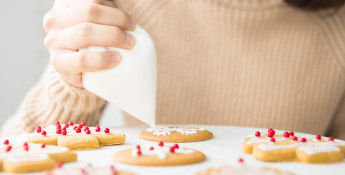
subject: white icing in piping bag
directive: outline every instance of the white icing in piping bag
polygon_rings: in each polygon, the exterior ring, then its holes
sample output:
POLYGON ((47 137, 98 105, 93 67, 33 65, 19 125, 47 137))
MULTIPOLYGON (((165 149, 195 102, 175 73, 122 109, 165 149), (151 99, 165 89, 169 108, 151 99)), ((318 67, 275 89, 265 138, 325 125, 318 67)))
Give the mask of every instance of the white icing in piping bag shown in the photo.
POLYGON ((130 50, 116 48, 94 47, 94 46, 82 49, 80 49, 81 52, 86 51, 100 52, 109 51, 116 51, 121 54, 122 58, 121 63, 117 66, 109 70, 102 71, 83 74, 83 79, 84 87, 91 92, 114 104, 118 107, 154 128, 155 128, 156 96, 156 54, 153 41, 147 32, 137 25, 135 30, 132 32, 128 32, 133 35, 136 41, 135 46, 130 50))

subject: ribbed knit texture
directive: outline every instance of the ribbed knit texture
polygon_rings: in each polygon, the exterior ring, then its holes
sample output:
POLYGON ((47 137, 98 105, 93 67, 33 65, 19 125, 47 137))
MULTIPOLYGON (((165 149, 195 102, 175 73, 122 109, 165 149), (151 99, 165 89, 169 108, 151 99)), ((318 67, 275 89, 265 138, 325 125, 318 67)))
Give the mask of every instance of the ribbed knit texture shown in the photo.
MULTIPOLYGON (((345 12, 344 8, 333 14, 326 11, 320 12, 311 12, 299 10, 285 4, 280 0, 124 0, 120 0, 120 6, 133 16, 140 25, 150 33, 156 44, 158 60, 157 120, 159 124, 208 124, 273 128, 320 134, 331 134, 336 137, 345 139, 345 59, 345 12)), ((104 107, 105 102, 85 90, 70 88, 53 70, 51 74, 30 91, 18 113, 6 126, 3 133, 10 134, 26 131, 32 131, 37 124, 46 125, 56 120, 65 121, 85 121, 91 124, 97 123, 104 107)))

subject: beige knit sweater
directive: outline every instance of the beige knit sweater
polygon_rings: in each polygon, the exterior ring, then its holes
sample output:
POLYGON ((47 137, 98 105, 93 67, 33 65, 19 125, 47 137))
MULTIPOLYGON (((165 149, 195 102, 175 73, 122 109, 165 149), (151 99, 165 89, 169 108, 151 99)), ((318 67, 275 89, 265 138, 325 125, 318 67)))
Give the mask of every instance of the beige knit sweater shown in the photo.
MULTIPOLYGON (((121 0, 119 6, 135 17, 136 21, 151 34, 156 44, 158 59, 158 79, 157 120, 159 124, 208 124, 257 127, 268 127, 312 133, 326 134, 345 139, 345 8, 340 9, 337 13, 331 15, 324 12, 309 12, 293 8, 285 4, 280 0, 121 0)), ((84 121, 91 126, 98 123, 106 102, 85 90, 72 87, 66 84, 53 69, 49 68, 39 83, 29 92, 17 113, 5 125, 2 131, 2 135, 10 135, 33 131, 37 125, 48 126, 56 120, 80 122, 84 121)))

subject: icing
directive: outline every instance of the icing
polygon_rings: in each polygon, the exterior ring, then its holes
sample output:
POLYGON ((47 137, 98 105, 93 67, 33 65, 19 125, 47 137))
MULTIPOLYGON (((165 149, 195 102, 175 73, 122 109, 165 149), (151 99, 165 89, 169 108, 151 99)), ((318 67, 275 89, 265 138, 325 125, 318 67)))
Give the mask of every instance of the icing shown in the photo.
POLYGON ((260 149, 264 151, 273 150, 284 149, 295 148, 301 144, 298 143, 296 144, 281 145, 273 144, 260 144, 258 145, 260 149))
POLYGON ((113 166, 107 167, 95 167, 88 163, 76 163, 78 164, 69 165, 65 165, 59 168, 57 168, 55 169, 53 174, 58 175, 63 175, 70 174, 79 175, 77 174, 84 175, 90 174, 93 175, 113 175, 117 172, 113 166))
POLYGON ((165 159, 167 156, 167 154, 171 153, 171 148, 173 148, 175 154, 190 154, 194 153, 194 151, 190 149, 179 148, 176 144, 172 145, 168 145, 166 144, 163 146, 156 145, 152 146, 138 146, 132 150, 131 154, 133 157, 144 156, 156 155, 161 159, 165 159), (140 152, 140 154, 137 153, 140 152))
POLYGON ((188 135, 197 134, 198 131, 203 131, 206 129, 202 128, 184 128, 174 127, 171 127, 167 128, 150 128, 145 131, 148 132, 153 133, 153 135, 162 136, 170 135, 171 133, 171 132, 175 131, 185 135, 188 135))
POLYGON ((310 155, 313 155, 319 153, 328 152, 337 151, 341 151, 339 150, 341 149, 336 146, 332 144, 316 144, 314 145, 308 145, 299 147, 298 149, 301 150, 310 155))
POLYGON ((49 158, 49 156, 45 154, 35 154, 23 153, 21 154, 16 154, 9 156, 6 157, 7 160, 13 162, 22 162, 41 161, 48 160, 49 158))

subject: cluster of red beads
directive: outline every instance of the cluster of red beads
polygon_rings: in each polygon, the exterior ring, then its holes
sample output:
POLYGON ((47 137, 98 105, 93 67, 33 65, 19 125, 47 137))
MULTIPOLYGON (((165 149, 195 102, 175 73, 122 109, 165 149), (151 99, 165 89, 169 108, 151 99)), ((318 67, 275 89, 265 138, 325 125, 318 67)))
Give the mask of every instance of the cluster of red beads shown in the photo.
POLYGON ((110 167, 112 174, 113 175, 117 175, 117 172, 114 166, 112 164, 110 167))
POLYGON ((137 155, 141 156, 142 154, 140 145, 137 145, 136 147, 137 151, 137 155))
POLYGON ((275 134, 275 131, 271 128, 269 128, 268 131, 268 135, 267 136, 272 138, 275 134))
POLYGON ((23 145, 25 151, 29 151, 29 147, 28 143, 25 142, 23 145))
POLYGON ((37 126, 36 131, 38 133, 40 133, 44 136, 46 136, 47 132, 46 134, 46 131, 42 131, 42 130, 41 126, 37 126))
POLYGON ((175 149, 179 149, 179 145, 178 144, 174 144, 174 145, 170 147, 169 151, 171 152, 169 153, 174 153, 175 151, 175 149))

